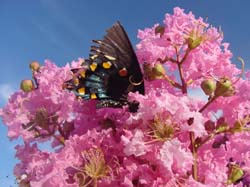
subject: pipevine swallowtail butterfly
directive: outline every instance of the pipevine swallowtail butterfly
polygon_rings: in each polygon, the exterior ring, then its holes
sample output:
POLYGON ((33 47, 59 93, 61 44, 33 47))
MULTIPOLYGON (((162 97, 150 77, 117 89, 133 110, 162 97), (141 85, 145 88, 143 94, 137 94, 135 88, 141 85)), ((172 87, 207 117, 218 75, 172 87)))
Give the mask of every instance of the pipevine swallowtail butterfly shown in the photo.
POLYGON ((127 100, 128 93, 137 91, 141 94, 144 94, 144 86, 143 77, 137 58, 130 41, 122 25, 117 21, 112 27, 108 29, 106 34, 102 40, 92 40, 96 45, 91 46, 89 58, 83 62, 82 67, 84 68, 72 69, 73 74, 73 78, 64 83, 65 88, 74 92, 76 96, 85 100, 94 99, 98 99, 97 108, 109 107, 118 108, 128 104, 130 112, 136 112, 138 107, 139 102, 133 102, 129 103, 127 100))

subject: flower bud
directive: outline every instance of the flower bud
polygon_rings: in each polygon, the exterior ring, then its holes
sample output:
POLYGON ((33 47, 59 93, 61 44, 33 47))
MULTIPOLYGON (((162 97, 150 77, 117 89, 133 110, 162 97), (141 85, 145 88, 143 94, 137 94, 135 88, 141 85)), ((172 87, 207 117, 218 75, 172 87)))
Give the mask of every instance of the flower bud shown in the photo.
POLYGON ((207 80, 203 80, 201 84, 201 87, 205 94, 209 96, 211 96, 214 92, 216 88, 216 84, 214 80, 212 79, 205 79, 207 80))
POLYGON ((166 72, 162 64, 158 63, 153 67, 152 68, 150 64, 144 64, 143 69, 144 67, 144 74, 147 80, 148 78, 148 80, 163 79, 165 76, 166 72))
POLYGON ((29 92, 35 89, 35 88, 34 84, 32 80, 22 80, 20 85, 20 89, 24 91, 25 92, 29 92))
POLYGON ((36 72, 39 71, 40 66, 39 62, 35 61, 31 62, 29 66, 32 71, 32 72, 36 72))
POLYGON ((221 96, 226 97, 234 95, 235 91, 235 89, 230 79, 226 77, 222 77, 224 78, 220 78, 216 83, 215 96, 221 96))
POLYGON ((215 122, 214 122, 210 120, 209 120, 207 121, 206 121, 204 125, 205 125, 205 130, 209 132, 211 132, 215 130, 215 122))
POLYGON ((243 170, 239 165, 235 164, 231 164, 230 166, 229 164, 229 170, 227 183, 228 185, 233 184, 237 182, 239 180, 244 176, 244 172, 243 170))
POLYGON ((235 95, 235 88, 233 84, 229 89, 228 91, 223 94, 223 97, 229 97, 235 95))
POLYGON ((163 65, 159 63, 155 64, 155 65, 152 70, 153 70, 153 74, 155 78, 156 79, 160 79, 164 78, 166 73, 165 69, 163 65))

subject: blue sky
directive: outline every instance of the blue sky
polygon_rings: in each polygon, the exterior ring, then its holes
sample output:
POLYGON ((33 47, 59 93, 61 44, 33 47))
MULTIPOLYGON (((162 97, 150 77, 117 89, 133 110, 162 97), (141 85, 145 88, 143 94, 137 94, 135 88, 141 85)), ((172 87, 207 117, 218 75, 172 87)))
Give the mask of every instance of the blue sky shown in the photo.
MULTIPOLYGON (((70 1, 64 0, 36 0, 16 1, 0 0, 0 107, 6 103, 9 94, 18 88, 21 80, 32 77, 28 67, 31 61, 36 60, 42 62, 46 59, 51 59, 59 66, 63 66, 64 64, 80 57, 88 57, 88 52, 92 39, 101 39, 105 32, 105 30, 118 20, 123 24, 127 31, 134 46, 139 41, 136 37, 138 29, 143 29, 163 20, 165 13, 172 13, 173 8, 177 6, 184 8, 186 12, 191 11, 197 16, 208 17, 208 22, 217 27, 220 25, 224 33, 224 41, 231 43, 230 48, 234 55, 234 60, 236 63, 236 57, 240 56, 245 59, 246 67, 250 68, 250 23, 250 1, 246 0, 239 1, 227 0, 165 0, 151 1, 153 0, 107 0, 103 1, 99 0, 74 0, 70 1)), ((6 127, 0 124, 0 143, 1 147, 0 162, 0 186, 15 186, 12 174, 12 169, 15 164, 14 155, 14 147, 15 143, 10 143, 6 136, 7 131, 6 127)))

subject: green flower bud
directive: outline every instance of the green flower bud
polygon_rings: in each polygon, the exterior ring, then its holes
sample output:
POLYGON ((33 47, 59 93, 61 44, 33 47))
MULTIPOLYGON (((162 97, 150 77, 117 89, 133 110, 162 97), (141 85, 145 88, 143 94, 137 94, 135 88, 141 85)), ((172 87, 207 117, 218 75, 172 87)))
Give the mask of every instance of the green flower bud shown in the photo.
POLYGON ((234 95, 235 91, 235 89, 230 79, 226 77, 222 77, 224 78, 220 78, 220 80, 216 82, 215 96, 221 96, 226 97, 234 95))
POLYGON ((163 65, 159 63, 158 63, 153 67, 152 68, 150 64, 144 64, 143 69, 144 67, 144 74, 146 78, 147 79, 149 80, 164 79, 166 72, 163 65))
POLYGON ((166 73, 165 69, 163 65, 159 63, 155 64, 155 65, 152 70, 154 78, 156 79, 160 79, 164 78, 166 73))
POLYGON ((216 84, 214 80, 212 79, 207 79, 203 81, 202 80, 201 87, 202 89, 206 95, 211 96, 214 92, 216 88, 216 84))
POLYGON ((228 90, 228 91, 223 94, 223 97, 229 97, 235 95, 235 87, 232 85, 228 90))
POLYGON ((227 185, 228 185, 232 184, 236 182, 243 177, 244 173, 244 172, 242 168, 241 169, 239 165, 233 164, 229 166, 229 172, 228 176, 227 185))
POLYGON ((21 90, 23 90, 25 92, 29 92, 35 89, 35 88, 34 84, 32 80, 22 80, 20 86, 21 90))
POLYGON ((32 62, 31 62, 29 66, 32 71, 35 72, 39 71, 40 66, 39 62, 35 61, 34 61, 32 62))

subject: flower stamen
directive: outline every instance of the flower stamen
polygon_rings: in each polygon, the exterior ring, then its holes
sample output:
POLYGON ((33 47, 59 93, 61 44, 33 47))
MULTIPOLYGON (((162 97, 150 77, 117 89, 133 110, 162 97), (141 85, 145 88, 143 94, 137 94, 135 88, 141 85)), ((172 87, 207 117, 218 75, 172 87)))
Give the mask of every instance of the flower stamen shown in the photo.
POLYGON ((150 128, 152 129, 151 133, 153 138, 159 141, 165 141, 173 138, 176 130, 175 125, 172 121, 168 115, 167 118, 163 118, 159 116, 161 115, 156 115, 154 119, 152 120, 150 124, 150 128))

